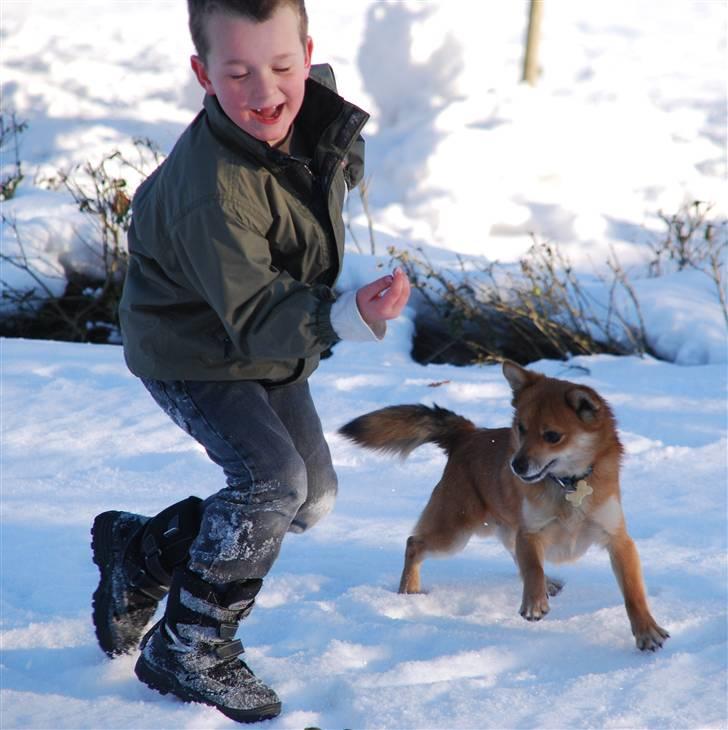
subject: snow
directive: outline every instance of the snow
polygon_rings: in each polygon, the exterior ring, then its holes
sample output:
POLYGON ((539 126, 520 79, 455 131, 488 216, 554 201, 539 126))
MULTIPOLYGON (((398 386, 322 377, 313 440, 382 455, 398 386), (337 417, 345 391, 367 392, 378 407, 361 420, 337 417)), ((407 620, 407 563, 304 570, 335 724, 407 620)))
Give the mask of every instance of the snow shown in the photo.
MULTIPOLYGON (((725 2, 679 0, 545 4, 541 61, 544 75, 535 90, 518 84, 527 3, 450 2, 340 3, 332 0, 308 0, 316 61, 331 61, 341 90, 374 115, 367 132, 371 206, 378 256, 360 253, 352 239, 341 286, 353 287, 370 280, 389 267, 386 245, 423 245, 436 262, 514 261, 529 248, 531 232, 561 245, 590 286, 612 249, 632 275, 652 347, 671 363, 650 358, 597 356, 531 366, 550 375, 590 384, 610 401, 627 451, 621 481, 628 524, 641 556, 654 617, 672 633, 663 651, 645 656, 637 651, 606 553, 594 548, 576 563, 550 571, 567 581, 546 620, 530 625, 519 616, 520 582, 510 557, 496 540, 474 540, 459 555, 428 561, 423 568, 424 596, 401 596, 396 593, 406 538, 444 466, 440 450, 420 447, 404 462, 353 447, 335 432, 345 421, 374 408, 396 403, 437 403, 486 426, 507 425, 511 411, 509 389, 498 368, 415 364, 409 355, 413 327, 411 309, 391 326, 383 343, 340 343, 310 381, 341 482, 333 515, 305 535, 289 535, 254 610, 241 629, 247 660, 284 700, 284 713, 264 728, 722 728, 728 723, 727 651, 728 566, 726 560, 728 422, 726 329, 711 280, 699 271, 646 279, 640 274, 661 231, 658 210, 673 211, 696 198, 715 202, 717 215, 728 212, 726 188, 726 22, 725 2)), ((133 655, 109 661, 96 646, 89 603, 99 575, 90 558, 89 528, 94 515, 109 508, 151 514, 192 493, 205 496, 221 487, 219 471, 181 430, 177 430, 125 368, 120 347, 0 339, 2 365, 1 621, 1 726, 4 728, 232 728, 236 724, 209 708, 159 696, 135 680, 133 655)), ((43 189, 42 181, 60 168, 98 159, 115 147, 132 152, 132 137, 148 136, 166 151, 199 107, 201 97, 186 60, 191 51, 183 2, 2 2, 3 108, 13 109, 30 124, 21 139, 25 176, 15 199, 2 204, 29 244, 60 262, 83 259, 85 226, 66 193, 43 189)), ((370 251, 366 221, 356 195, 350 197, 352 227, 363 251, 370 251)), ((16 246, 11 229, 3 228, 4 251, 16 246)))
MULTIPOLYGON (((726 721, 726 373, 723 364, 683 368, 646 358, 584 357, 568 363, 540 362, 534 368, 596 387, 614 405, 627 453, 623 474, 623 505, 641 556, 653 613, 673 635, 661 652, 645 656, 637 652, 606 553, 593 549, 576 564, 551 569, 567 583, 544 622, 529 624, 519 617, 520 583, 511 559, 496 540, 474 540, 461 554, 424 563, 425 596, 396 594, 406 538, 442 469, 444 458, 435 447, 422 447, 404 462, 360 450, 335 434, 339 425, 369 409, 392 403, 437 402, 484 425, 503 426, 510 418, 510 394, 498 368, 423 367, 408 360, 408 327, 393 327, 381 360, 369 362, 356 345, 345 345, 323 364, 311 383, 340 478, 340 493, 333 515, 307 534, 289 536, 251 616, 239 631, 253 668, 283 696, 285 713, 266 727, 504 728, 527 727, 720 728, 726 721)), ((219 488, 220 476, 199 448, 169 422, 125 368, 119 347, 3 340, 3 435, 2 556, 3 728, 195 728, 232 727, 232 723, 212 709, 182 704, 148 690, 133 677, 134 656, 109 661, 96 645, 90 618, 90 598, 98 578, 89 553, 89 527, 95 514, 110 507, 151 514, 191 493, 206 495, 219 488)))

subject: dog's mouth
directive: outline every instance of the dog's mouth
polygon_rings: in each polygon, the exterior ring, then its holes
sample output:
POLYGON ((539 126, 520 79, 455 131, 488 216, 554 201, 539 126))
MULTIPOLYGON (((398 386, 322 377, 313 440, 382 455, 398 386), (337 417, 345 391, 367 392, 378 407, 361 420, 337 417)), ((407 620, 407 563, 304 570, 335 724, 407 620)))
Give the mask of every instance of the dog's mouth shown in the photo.
POLYGON ((515 471, 511 464, 511 467, 517 477, 526 483, 535 483, 545 478, 548 474, 551 467, 558 461, 554 459, 549 462, 538 472, 534 474, 520 474, 515 471))

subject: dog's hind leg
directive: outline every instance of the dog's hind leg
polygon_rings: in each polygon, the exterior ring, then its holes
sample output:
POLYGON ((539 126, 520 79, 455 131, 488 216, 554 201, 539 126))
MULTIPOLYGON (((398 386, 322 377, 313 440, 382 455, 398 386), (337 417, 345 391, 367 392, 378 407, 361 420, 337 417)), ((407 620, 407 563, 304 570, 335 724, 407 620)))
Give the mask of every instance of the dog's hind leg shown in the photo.
POLYGON ((411 535, 407 541, 404 566, 399 589, 400 593, 421 593, 420 576, 420 565, 427 556, 433 554, 453 553, 463 548, 473 534, 484 522, 485 512, 479 502, 473 498, 472 502, 464 502, 456 483, 451 479, 447 482, 447 469, 444 476, 433 491, 411 535))
POLYGON ((421 593, 420 572, 420 567, 425 558, 429 555, 434 554, 452 553, 463 548, 471 536, 472 531, 460 525, 437 525, 436 529, 425 532, 418 531, 424 526, 421 519, 414 534, 408 538, 406 546, 404 566, 399 587, 399 593, 421 593))
POLYGON ((564 581, 545 575, 546 585, 547 592, 549 596, 553 597, 559 594, 565 585, 564 581))
POLYGON ((399 593, 421 593, 420 566, 426 557, 434 553, 451 553, 463 548, 472 534, 465 530, 459 529, 451 531, 443 531, 412 535, 407 540, 404 565, 399 588, 399 593))
POLYGON ((405 560, 399 588, 399 593, 419 593, 421 589, 420 580, 420 566, 425 556, 425 541, 415 536, 410 536, 407 541, 405 555, 405 560))

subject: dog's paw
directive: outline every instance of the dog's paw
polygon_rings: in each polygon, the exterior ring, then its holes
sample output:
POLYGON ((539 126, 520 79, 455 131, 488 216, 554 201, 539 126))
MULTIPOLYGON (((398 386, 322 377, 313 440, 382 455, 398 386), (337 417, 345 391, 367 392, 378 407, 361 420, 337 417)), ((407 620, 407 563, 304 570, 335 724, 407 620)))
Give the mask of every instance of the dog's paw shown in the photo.
POLYGON ((565 585, 564 581, 546 576, 546 588, 548 595, 552 597, 558 595, 565 585))
POLYGON ((522 617, 529 621, 539 621, 548 613, 550 609, 548 597, 545 593, 542 596, 533 598, 524 596, 522 604, 519 612, 522 617))
POLYGON ((670 634, 664 629, 657 624, 651 617, 650 620, 645 622, 643 626, 634 631, 636 644, 639 650, 644 651, 655 651, 663 646, 664 642, 669 638, 670 634))

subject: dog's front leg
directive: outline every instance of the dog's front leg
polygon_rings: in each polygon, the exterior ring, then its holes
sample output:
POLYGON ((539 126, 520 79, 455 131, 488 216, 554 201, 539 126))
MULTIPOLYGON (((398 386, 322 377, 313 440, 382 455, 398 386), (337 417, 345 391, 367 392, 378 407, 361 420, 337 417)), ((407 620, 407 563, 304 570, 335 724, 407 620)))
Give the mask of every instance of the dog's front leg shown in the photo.
POLYGON ((549 604, 546 581, 543 567, 544 557, 544 548, 540 536, 536 533, 530 533, 519 528, 516 539, 516 558, 523 582, 523 599, 519 614, 529 621, 538 621, 549 612, 549 604))
POLYGON ((608 546, 612 567, 624 597, 625 605, 637 646, 641 650, 649 650, 654 651, 662 646, 665 640, 669 637, 669 633, 658 625, 649 611, 638 552, 632 540, 622 528, 610 541, 608 546))

